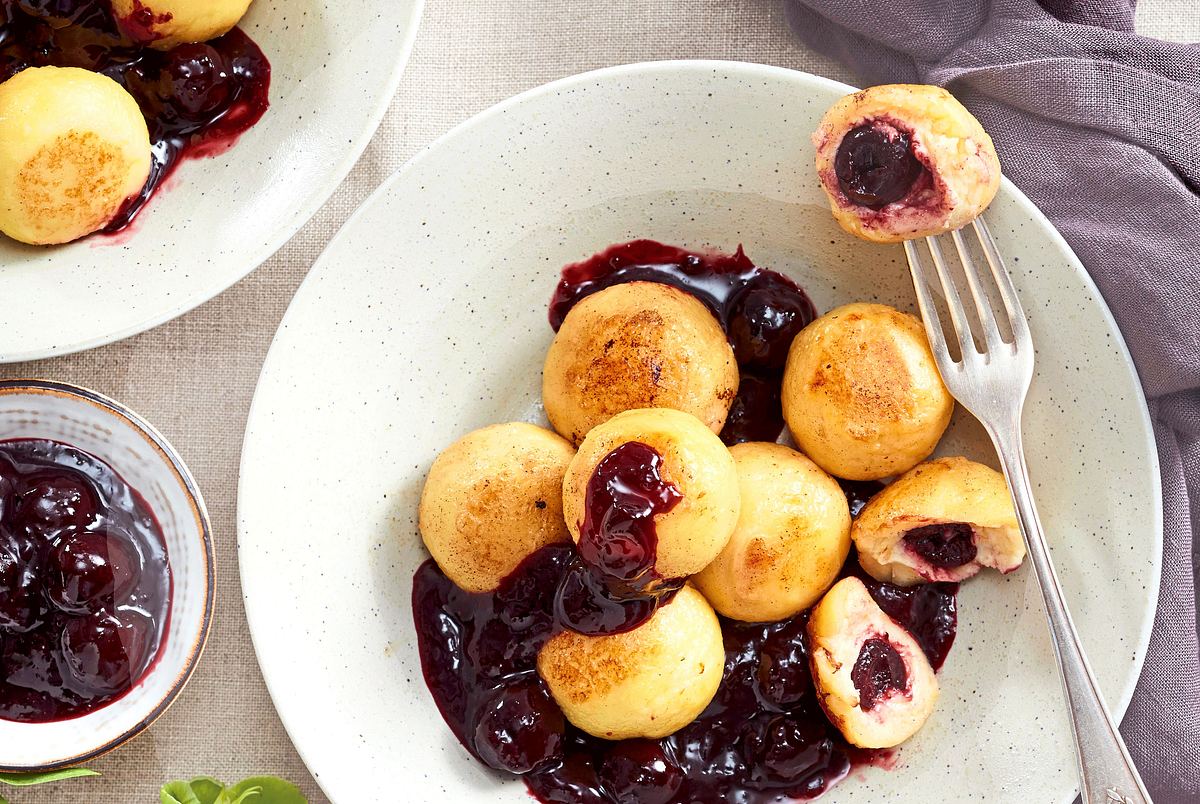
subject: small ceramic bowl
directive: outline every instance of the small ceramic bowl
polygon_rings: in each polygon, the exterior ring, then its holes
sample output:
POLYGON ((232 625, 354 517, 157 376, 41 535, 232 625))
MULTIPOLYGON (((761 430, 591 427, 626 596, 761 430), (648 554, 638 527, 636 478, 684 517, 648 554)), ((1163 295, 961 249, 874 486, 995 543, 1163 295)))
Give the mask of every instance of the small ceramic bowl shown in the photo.
POLYGON ((16 772, 55 769, 82 763, 113 749, 141 732, 166 710, 187 682, 201 655, 210 626, 214 597, 214 554, 209 519, 197 485, 174 448, 154 428, 131 410, 95 392, 61 383, 38 380, 0 381, 0 440, 19 438, 50 439, 70 444, 105 461, 149 502, 165 537, 173 580, 170 616, 158 660, 133 689, 117 701, 83 716, 53 723, 31 724, 0 720, 0 771, 16 772))

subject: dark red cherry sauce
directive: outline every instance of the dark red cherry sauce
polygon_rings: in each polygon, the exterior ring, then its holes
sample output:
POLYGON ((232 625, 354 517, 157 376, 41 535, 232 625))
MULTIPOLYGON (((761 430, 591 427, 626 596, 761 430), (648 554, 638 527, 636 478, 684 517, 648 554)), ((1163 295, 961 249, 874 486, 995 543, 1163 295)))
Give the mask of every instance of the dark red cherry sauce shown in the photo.
MULTIPOLYGON (((471 594, 458 589, 430 559, 418 569, 414 579, 413 608, 425 681, 447 723, 466 749, 490 766, 520 774, 539 801, 572 804, 605 804, 687 802, 756 804, 817 797, 846 776, 854 765, 879 762, 889 754, 850 747, 822 712, 815 695, 809 667, 805 614, 774 624, 747 624, 721 619, 726 655, 723 679, 714 699, 696 721, 662 740, 605 741, 583 733, 566 721, 536 671, 536 656, 547 640, 566 625, 556 613, 556 589, 581 559, 573 545, 552 545, 533 553, 491 594, 471 594)), ((866 577, 852 556, 842 573, 861 577, 878 605, 914 635, 936 669, 945 660, 956 630, 956 584, 933 583, 904 589, 866 577)), ((861 683, 881 693, 890 684, 904 683, 882 649, 870 655, 859 672, 861 683)), ((866 483, 854 490, 869 497, 866 483)))
POLYGON ((629 630, 645 622, 662 602, 668 601, 683 584, 684 579, 664 579, 656 572, 657 540, 654 517, 669 512, 683 499, 680 490, 661 476, 662 457, 652 448, 640 442, 628 442, 615 448, 599 462, 586 488, 584 519, 581 524, 577 560, 573 561, 562 578, 555 600, 555 614, 564 626, 589 635, 611 634, 629 630))
POLYGON ((155 192, 185 158, 209 156, 229 148, 239 136, 259 121, 269 106, 270 64, 260 48, 238 28, 208 43, 182 44, 165 52, 146 46, 153 37, 136 12, 129 20, 116 20, 107 0, 0 0, 0 83, 26 68, 48 66, 85 68, 109 76, 126 88, 138 103, 146 119, 152 146, 151 174, 141 192, 129 200, 103 231, 114 233, 128 226, 155 192))
POLYGON ((69 719, 95 710, 126 694, 144 675, 158 655, 168 623, 172 581, 163 534, 147 502, 109 466, 88 453, 61 443, 41 440, 0 441, 0 719, 36 723, 69 719))
POLYGON ((733 255, 695 253, 649 240, 637 240, 611 247, 582 262, 566 266, 550 304, 549 321, 556 332, 573 306, 586 296, 613 285, 637 281, 651 281, 671 285, 692 294, 709 308, 728 336, 739 366, 741 383, 721 436, 728 445, 749 441, 775 441, 784 428, 779 391, 788 351, 795 335, 818 315, 808 295, 784 275, 755 266, 740 247, 733 255))

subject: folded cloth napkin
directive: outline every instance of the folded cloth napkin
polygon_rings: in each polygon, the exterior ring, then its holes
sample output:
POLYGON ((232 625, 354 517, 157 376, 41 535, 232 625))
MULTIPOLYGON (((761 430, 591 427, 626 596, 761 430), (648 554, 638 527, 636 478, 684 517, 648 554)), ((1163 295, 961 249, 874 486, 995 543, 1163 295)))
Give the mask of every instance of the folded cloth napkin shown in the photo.
POLYGON ((1134 34, 1134 0, 985 0, 786 0, 791 26, 809 46, 848 65, 867 83, 927 83, 945 86, 976 114, 995 140, 1005 173, 1050 217, 1088 269, 1114 313, 1135 360, 1150 404, 1161 464, 1165 510, 1164 563, 1157 618, 1144 669, 1122 729, 1157 804, 1200 802, 1200 663, 1196 627, 1196 550, 1200 527, 1200 196, 1200 45, 1172 44, 1134 34))

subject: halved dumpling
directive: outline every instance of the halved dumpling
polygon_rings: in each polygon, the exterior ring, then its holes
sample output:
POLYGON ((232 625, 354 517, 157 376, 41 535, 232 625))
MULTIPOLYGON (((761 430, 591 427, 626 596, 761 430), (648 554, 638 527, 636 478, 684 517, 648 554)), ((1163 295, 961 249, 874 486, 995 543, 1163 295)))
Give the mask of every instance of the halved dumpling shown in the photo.
POLYGON ((973 576, 986 566, 1007 574, 1019 567, 1027 554, 1004 476, 987 466, 959 457, 948 457, 932 460, 915 467, 871 499, 853 524, 851 533, 862 567, 878 580, 905 586, 928 581, 958 582, 973 576))
POLYGON ((927 657, 910 634, 881 610, 859 578, 846 577, 832 588, 813 611, 808 626, 812 674, 819 702, 827 715, 850 743, 863 748, 889 748, 900 744, 916 733, 931 715, 939 694, 937 679, 927 657))

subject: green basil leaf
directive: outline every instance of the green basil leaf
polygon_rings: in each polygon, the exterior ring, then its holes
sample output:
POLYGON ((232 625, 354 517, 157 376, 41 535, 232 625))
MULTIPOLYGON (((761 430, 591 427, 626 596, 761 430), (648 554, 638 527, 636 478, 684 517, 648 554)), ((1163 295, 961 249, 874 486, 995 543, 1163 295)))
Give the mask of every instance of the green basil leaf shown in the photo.
POLYGON ((37 785, 52 782, 75 778, 98 776, 97 772, 82 768, 70 768, 55 771, 28 773, 0 773, 0 784, 20 787, 37 785))
POLYGON ((224 800, 219 804, 308 804, 307 800, 296 786, 280 778, 269 776, 250 777, 224 791, 224 800))
POLYGON ((160 804, 199 804, 199 799, 193 791, 189 782, 185 781, 176 781, 165 784, 160 790, 160 804))
POLYGON ((210 777, 198 777, 188 781, 179 781, 171 782, 163 786, 160 791, 160 804, 216 804, 224 788, 224 783, 210 777))

